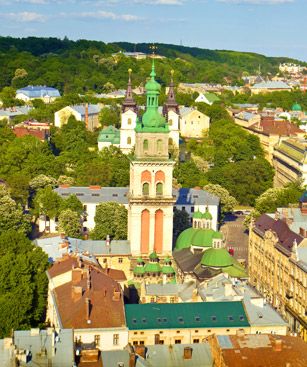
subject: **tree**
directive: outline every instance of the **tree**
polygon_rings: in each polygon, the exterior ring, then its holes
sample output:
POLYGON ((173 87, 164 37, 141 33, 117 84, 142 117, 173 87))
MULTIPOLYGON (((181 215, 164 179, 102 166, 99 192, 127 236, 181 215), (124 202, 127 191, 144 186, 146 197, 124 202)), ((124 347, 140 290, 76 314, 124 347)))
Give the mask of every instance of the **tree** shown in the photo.
POLYGON ((0 234, 1 234, 12 229, 18 232, 24 233, 29 233, 31 228, 30 224, 30 220, 29 216, 23 214, 22 207, 18 204, 10 197, 8 192, 5 187, 4 188, 2 184, 0 187, 0 234))
POLYGON ((0 316, 0 338, 11 336, 12 329, 26 329, 37 326, 44 321, 46 306, 48 284, 48 280, 45 272, 48 266, 48 257, 39 247, 35 247, 23 234, 12 229, 5 232, 0 235, 0 307, 1 311, 0 316))
POLYGON ((179 210, 176 208, 174 209, 173 220, 173 238, 174 242, 175 242, 180 233, 186 229, 190 227, 190 221, 189 214, 185 211, 179 210))
POLYGON ((36 191, 39 189, 44 188, 48 186, 55 187, 57 183, 57 180, 54 178, 53 177, 42 174, 40 174, 32 179, 29 183, 30 188, 34 191, 36 191))
POLYGON ((36 195, 34 199, 34 211, 37 216, 40 215, 44 215, 49 217, 50 218, 54 218, 59 214, 61 205, 63 199, 54 191, 53 190, 51 186, 47 186, 47 187, 38 190, 36 195))
POLYGON ((127 210, 124 206, 119 204, 115 202, 108 202, 99 204, 96 208, 95 223, 95 227, 91 234, 91 238, 98 240, 105 240, 108 234, 111 239, 120 239, 122 240, 127 238, 127 210))
POLYGON ((229 194, 228 190, 217 184, 209 184, 203 187, 205 188, 203 189, 214 195, 220 198, 221 210, 222 213, 224 213, 232 211, 237 204, 238 204, 236 199, 232 196, 229 194))
POLYGON ((82 229, 82 225, 80 217, 80 215, 76 212, 70 209, 65 209, 60 213, 59 218, 59 230, 64 233, 68 236, 71 237, 80 238, 82 229))
POLYGON ((120 121, 120 113, 119 109, 115 106, 109 106, 111 107, 106 107, 102 108, 99 114, 99 119, 101 126, 106 126, 113 125, 119 127, 120 121))
POLYGON ((27 203, 29 195, 29 176, 21 172, 19 173, 14 173, 7 177, 7 183, 9 184, 11 197, 17 202, 20 203, 25 206, 27 203))
POLYGON ((174 176, 177 180, 179 184, 181 184, 183 188, 184 187, 189 188, 199 186, 204 186, 207 182, 207 180, 205 174, 199 170, 193 160, 191 160, 186 162, 180 163, 180 162, 176 164, 174 171, 174 176))
POLYGON ((83 205, 77 197, 76 195, 72 194, 65 199, 64 199, 61 201, 59 210, 60 212, 68 210, 70 210, 78 214, 79 216, 84 212, 83 205))

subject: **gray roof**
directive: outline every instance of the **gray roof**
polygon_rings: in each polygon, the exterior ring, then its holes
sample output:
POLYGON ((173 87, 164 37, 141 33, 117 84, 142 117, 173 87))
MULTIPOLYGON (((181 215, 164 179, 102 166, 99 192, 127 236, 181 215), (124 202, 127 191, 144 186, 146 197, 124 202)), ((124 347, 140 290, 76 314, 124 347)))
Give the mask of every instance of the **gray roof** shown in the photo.
MULTIPOLYGON (((99 114, 100 111, 102 107, 96 104, 88 104, 88 114, 90 115, 94 115, 99 114)), ((74 105, 70 106, 71 108, 77 112, 82 116, 85 116, 85 104, 80 104, 82 105, 74 105)))
POLYGON ((113 350, 111 351, 104 351, 101 353, 102 365, 104 367, 116 367, 120 364, 118 363, 123 363, 123 367, 129 367, 129 361, 130 357, 129 352, 128 350, 113 350))
POLYGON ((136 367, 204 367, 213 367, 213 361, 209 344, 205 343, 200 343, 198 344, 174 344, 170 346, 164 345, 156 345, 146 346, 147 350, 146 359, 139 357, 137 358, 136 367), (185 347, 189 347, 192 348, 192 358, 188 360, 183 358, 184 350, 185 347))
POLYGON ((287 217, 292 219, 289 223, 288 225, 290 229, 294 232, 298 234, 300 233, 300 228, 307 230, 307 216, 302 214, 300 208, 278 208, 277 210, 280 214, 282 218, 286 212, 287 213, 287 217))
POLYGON ((51 361, 53 367, 72 367, 74 359, 73 340, 73 331, 70 329, 60 329, 57 334, 50 328, 45 330, 34 329, 14 332, 14 342, 17 349, 31 351, 32 357, 32 361, 26 364, 29 366, 48 366, 51 361), (42 355, 42 350, 46 350, 46 354, 42 355))
POLYGON ((193 107, 179 107, 180 116, 184 116, 197 109, 193 107))
POLYGON ((118 255, 127 256, 131 255, 130 242, 126 240, 115 240, 111 241, 109 248, 106 244, 106 241, 102 240, 84 240, 73 238, 68 237, 69 245, 68 249, 64 249, 60 248, 59 244, 63 243, 64 239, 59 236, 54 237, 37 239, 33 242, 38 246, 41 247, 44 252, 47 253, 50 263, 61 257, 66 253, 77 253, 85 257, 88 261, 92 261, 95 263, 97 263, 96 259, 90 256, 105 256, 107 255, 112 256, 118 255))
POLYGON ((148 284, 145 286, 146 290, 146 295, 151 296, 177 296, 179 297, 185 302, 189 301, 192 297, 193 293, 193 291, 195 288, 195 283, 194 281, 190 281, 182 284, 173 284, 169 283, 165 284, 148 284))
POLYGON ((47 96, 52 97, 60 97, 60 93, 59 93, 58 89, 52 87, 40 86, 26 86, 28 87, 21 88, 16 91, 16 94, 20 93, 24 94, 30 98, 39 98, 47 96))
POLYGON ((251 88, 252 89, 291 89, 291 87, 287 84, 285 82, 279 81, 265 81, 263 82, 254 84, 251 88))
POLYGON ((241 103, 236 103, 232 105, 236 106, 234 107, 243 108, 258 108, 259 105, 257 104, 251 104, 247 103, 239 104, 241 103))
POLYGON ((203 254, 202 252, 196 252, 193 254, 190 250, 190 248, 186 248, 178 251, 174 251, 173 254, 174 259, 181 271, 185 273, 192 273, 197 265, 199 264, 202 258, 203 254))
MULTIPOLYGON (((74 193, 83 204, 90 203, 99 203, 113 201, 124 205, 128 205, 128 195, 129 187, 104 187, 97 189, 93 189, 89 187, 78 187, 74 186, 75 187, 59 187, 54 190, 61 196, 66 197, 74 193)), ((187 188, 181 188, 179 189, 173 189, 173 194, 176 199, 176 205, 219 205, 219 198, 216 196, 204 190, 191 189, 187 188)))
POLYGON ((259 115, 253 113, 247 112, 243 111, 245 112, 241 112, 235 115, 235 117, 236 117, 243 120, 248 121, 258 116, 260 119, 260 115, 259 115))
POLYGON ((10 118, 21 115, 27 115, 32 109, 32 107, 26 106, 15 106, 17 107, 4 108, 0 109, 0 116, 5 116, 9 118, 10 118))

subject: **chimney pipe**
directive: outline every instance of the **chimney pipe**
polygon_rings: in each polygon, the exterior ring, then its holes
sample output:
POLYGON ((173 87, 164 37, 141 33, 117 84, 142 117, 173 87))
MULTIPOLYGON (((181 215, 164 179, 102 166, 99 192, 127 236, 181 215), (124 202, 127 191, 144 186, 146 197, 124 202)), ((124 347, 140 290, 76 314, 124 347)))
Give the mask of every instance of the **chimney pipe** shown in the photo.
POLYGON ((85 299, 86 311, 86 317, 87 323, 91 323, 90 317, 91 307, 91 302, 89 298, 87 298, 85 299))

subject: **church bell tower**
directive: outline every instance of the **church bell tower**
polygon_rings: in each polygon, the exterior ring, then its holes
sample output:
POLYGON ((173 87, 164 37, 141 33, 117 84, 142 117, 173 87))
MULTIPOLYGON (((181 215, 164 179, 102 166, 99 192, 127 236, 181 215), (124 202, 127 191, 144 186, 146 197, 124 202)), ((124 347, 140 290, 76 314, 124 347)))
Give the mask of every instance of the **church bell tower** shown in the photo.
POLYGON ((147 100, 146 105, 146 111, 141 119, 137 120, 135 131, 136 133, 135 153, 130 165, 130 184, 129 201, 128 224, 128 239, 130 240, 132 256, 147 255, 154 251, 158 254, 163 256, 170 255, 172 251, 173 215, 173 206, 175 201, 172 194, 172 184, 174 161, 169 159, 168 145, 169 133, 169 127, 164 117, 158 112, 159 102, 159 97, 161 86, 155 79, 155 66, 153 60, 151 74, 149 79, 145 86, 147 100))

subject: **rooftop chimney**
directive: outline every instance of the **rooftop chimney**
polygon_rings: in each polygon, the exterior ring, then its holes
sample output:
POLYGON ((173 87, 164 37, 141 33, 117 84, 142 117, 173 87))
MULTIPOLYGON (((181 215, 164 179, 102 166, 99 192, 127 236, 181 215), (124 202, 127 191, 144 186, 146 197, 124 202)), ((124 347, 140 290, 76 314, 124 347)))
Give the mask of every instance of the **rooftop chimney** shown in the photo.
POLYGON ((114 288, 112 300, 114 301, 118 301, 120 300, 121 292, 118 290, 114 288))
POLYGON ((82 279, 82 270, 78 268, 74 268, 73 270, 72 268, 72 282, 75 283, 79 283, 82 279))
POLYGON ((91 323, 90 317, 91 309, 91 302, 89 298, 87 298, 85 299, 86 313, 86 317, 87 323, 91 323))
POLYGON ((277 352, 283 351, 282 350, 282 340, 280 339, 276 339, 275 342, 275 346, 274 350, 277 352))
POLYGON ((192 359, 192 355, 193 349, 190 347, 185 347, 184 350, 183 359, 186 360, 192 359))

